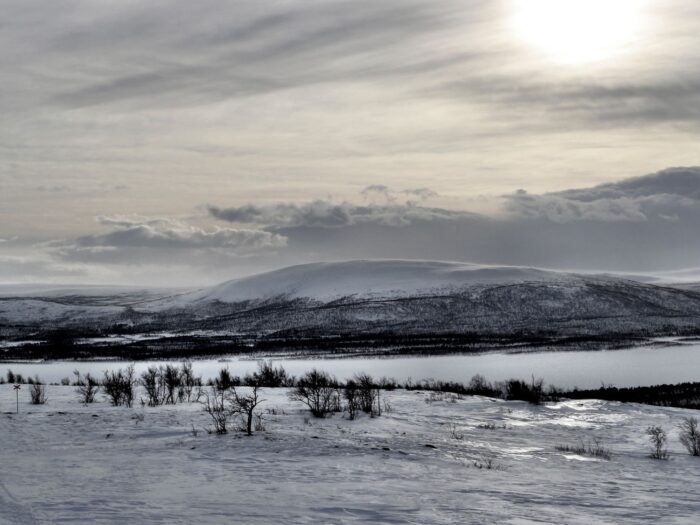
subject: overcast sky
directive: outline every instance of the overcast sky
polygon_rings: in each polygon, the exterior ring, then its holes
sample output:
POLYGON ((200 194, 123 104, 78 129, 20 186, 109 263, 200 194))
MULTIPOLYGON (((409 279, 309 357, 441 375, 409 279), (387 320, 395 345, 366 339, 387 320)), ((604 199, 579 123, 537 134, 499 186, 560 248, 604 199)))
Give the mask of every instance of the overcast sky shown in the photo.
POLYGON ((700 4, 683 0, 346 0, 251 1, 175 0, 0 0, 0 282, 64 282, 198 285, 300 262, 354 258, 424 258, 585 270, 650 271, 700 267, 700 87, 700 4))

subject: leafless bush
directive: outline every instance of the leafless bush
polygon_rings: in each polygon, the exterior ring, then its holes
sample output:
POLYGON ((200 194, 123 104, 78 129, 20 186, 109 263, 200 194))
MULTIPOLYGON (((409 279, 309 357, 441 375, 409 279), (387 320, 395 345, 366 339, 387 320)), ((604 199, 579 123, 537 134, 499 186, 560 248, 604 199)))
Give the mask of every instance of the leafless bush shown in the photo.
POLYGON ((428 396, 425 400, 426 405, 427 404, 431 404, 434 402, 443 401, 445 397, 444 393, 431 391, 428 396))
POLYGON ((266 430, 266 429, 262 415, 263 414, 256 414, 255 417, 255 431, 258 432, 262 432, 266 430))
POLYGON ((6 373, 6 379, 8 384, 24 384, 27 382, 23 376, 21 374, 17 373, 13 373, 12 370, 8 369, 6 373))
POLYGON ((313 416, 321 418, 324 417, 334 409, 338 405, 337 381, 327 373, 314 369, 301 377, 297 382, 296 386, 289 394, 290 399, 302 402, 309 408, 313 416))
POLYGON ((202 399, 200 402, 203 406, 204 411, 211 417, 214 426, 213 430, 209 431, 210 433, 214 432, 218 434, 227 434, 227 423, 230 416, 230 411, 226 405, 225 392, 215 386, 212 386, 210 392, 202 391, 202 399))
POLYGON ((197 387, 201 385, 201 378, 194 375, 192 365, 188 360, 181 363, 180 372, 180 385, 178 393, 178 397, 180 401, 184 401, 191 402, 193 398, 192 397, 197 387))
POLYGON ((654 459, 663 460, 669 459, 666 445, 667 441, 667 435, 661 426, 649 426, 646 431, 651 445, 651 450, 650 457, 654 459))
POLYGON ((473 466, 478 469, 491 470, 501 470, 504 468, 496 462, 496 456, 492 453, 484 453, 477 459, 472 462, 473 466))
POLYGON ((388 414, 392 412, 393 410, 393 408, 389 400, 388 399, 384 399, 382 404, 383 406, 383 411, 388 414))
POLYGON ((233 414, 238 414, 242 416, 245 424, 245 431, 248 436, 252 435, 252 427, 254 418, 259 415, 255 411, 258 405, 265 400, 259 398, 260 391, 258 385, 253 385, 247 394, 243 394, 238 390, 235 387, 231 389, 229 396, 230 412, 233 414))
POLYGON ((354 420, 356 416, 359 409, 359 400, 358 389, 357 385, 354 380, 348 380, 343 391, 343 396, 345 400, 349 419, 354 420))
POLYGON ((479 374, 475 374, 471 379, 466 389, 474 395, 492 396, 494 392, 494 389, 490 382, 488 382, 484 376, 479 374))
POLYGON ((678 425, 680 435, 679 438, 682 444, 692 456, 700 456, 700 431, 698 428, 698 420, 694 417, 683 418, 685 419, 678 425))
POLYGON ((77 377, 74 383, 76 387, 76 392, 83 404, 89 404, 94 403, 97 394, 99 390, 99 382, 88 373, 83 377, 76 369, 73 374, 77 377))
POLYGON ((378 400, 379 392, 378 388, 371 375, 364 373, 356 373, 353 379, 357 385, 358 394, 359 408, 365 413, 378 415, 377 412, 381 409, 378 405, 375 409, 375 402, 378 400))
POLYGON ((113 406, 124 406, 131 407, 133 403, 134 391, 134 387, 136 382, 135 375, 135 368, 133 364, 124 369, 120 369, 116 371, 105 371, 102 383, 102 387, 104 392, 108 397, 113 406))
POLYGON ((240 385, 240 378, 236 377, 232 375, 227 367, 220 369, 218 377, 214 379, 213 386, 218 390, 222 391, 226 391, 235 386, 240 385))
POLYGON ((140 379, 140 383, 145 391, 146 397, 146 403, 150 406, 156 406, 161 405, 164 401, 164 392, 162 374, 162 369, 151 365, 146 371, 142 372, 140 379))
POLYGON ((592 457, 606 460, 610 460, 612 455, 610 450, 602 445, 598 439, 594 438, 587 443, 585 443, 581 440, 577 445, 557 445, 555 449, 562 452, 566 452, 584 456, 592 457))
POLYGON ((270 361, 264 360, 258 362, 258 371, 244 377, 244 384, 249 385, 257 385, 261 387, 269 387, 274 388, 286 386, 292 386, 294 383, 294 378, 288 375, 286 371, 281 365, 275 367, 270 361))
POLYGON ((162 375, 165 395, 164 400, 164 404, 175 404, 177 389, 179 388, 181 379, 179 369, 175 366, 170 364, 166 364, 162 371, 162 375))
POLYGON ((509 400, 522 400, 532 404, 539 405, 545 400, 544 387, 544 383, 542 379, 535 379, 533 375, 530 385, 524 381, 516 379, 509 379, 502 384, 503 394, 504 399, 509 400))
POLYGON ((452 439, 459 440, 463 440, 464 436, 465 435, 461 432, 460 432, 456 424, 452 422, 449 426, 449 430, 450 436, 452 439))
POLYGON ((30 387, 30 398, 31 404, 36 405, 42 405, 47 402, 46 391, 45 386, 36 375, 30 387))

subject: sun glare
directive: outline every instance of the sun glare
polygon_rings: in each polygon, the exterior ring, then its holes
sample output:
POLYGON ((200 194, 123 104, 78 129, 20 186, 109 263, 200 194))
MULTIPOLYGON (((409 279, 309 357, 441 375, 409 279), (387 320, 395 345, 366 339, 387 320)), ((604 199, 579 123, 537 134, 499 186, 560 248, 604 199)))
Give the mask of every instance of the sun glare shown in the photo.
POLYGON ((555 61, 564 64, 578 64, 609 59, 632 48, 642 28, 645 0, 514 0, 512 20, 513 28, 517 36, 555 61))

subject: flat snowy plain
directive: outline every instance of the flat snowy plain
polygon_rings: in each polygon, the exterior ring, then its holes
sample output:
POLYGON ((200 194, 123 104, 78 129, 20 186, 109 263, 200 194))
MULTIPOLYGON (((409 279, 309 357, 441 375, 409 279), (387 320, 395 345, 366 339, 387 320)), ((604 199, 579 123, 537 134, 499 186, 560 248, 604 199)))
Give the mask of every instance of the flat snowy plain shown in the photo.
POLYGON ((377 419, 363 415, 353 422, 338 413, 325 419, 312 419, 299 403, 287 400, 287 389, 263 389, 264 430, 249 438, 235 431, 221 437, 202 431, 209 423, 199 404, 154 407, 111 407, 104 400, 89 406, 80 405, 72 387, 47 386, 48 405, 29 406, 27 386, 21 391, 19 416, 14 414, 15 396, 11 385, 0 385, 0 524, 29 525, 37 523, 146 524, 404 523, 425 524, 441 523, 578 524, 698 523, 700 512, 700 458, 688 456, 678 441, 676 424, 695 411, 590 400, 531 406, 521 402, 472 397, 432 396, 429 392, 381 392, 392 408, 377 419), (644 431, 648 425, 662 425, 669 433, 670 461, 650 460, 644 431), (574 445, 595 438, 613 452, 609 461, 556 451, 555 445, 574 445), (496 468, 481 468, 491 461, 496 468))

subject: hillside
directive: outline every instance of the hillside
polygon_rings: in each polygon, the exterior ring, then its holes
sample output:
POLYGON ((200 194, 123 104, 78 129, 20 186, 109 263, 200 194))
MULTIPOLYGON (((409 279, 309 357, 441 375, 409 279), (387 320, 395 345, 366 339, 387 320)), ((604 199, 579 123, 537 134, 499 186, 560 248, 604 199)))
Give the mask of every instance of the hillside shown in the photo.
POLYGON ((301 265, 227 282, 210 288, 188 292, 169 290, 154 291, 118 290, 95 293, 66 292, 30 293, 0 297, 0 324, 6 337, 41 328, 74 328, 108 332, 115 327, 133 333, 167 330, 178 333, 197 331, 251 335, 307 336, 380 333, 411 334, 471 334, 512 335, 522 334, 577 335, 693 333, 700 324, 700 294, 694 289, 647 283, 609 275, 584 275, 518 267, 497 267, 433 261, 350 261, 301 265))

